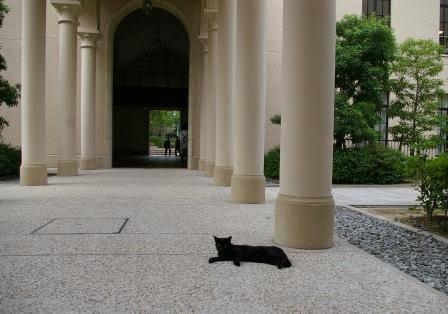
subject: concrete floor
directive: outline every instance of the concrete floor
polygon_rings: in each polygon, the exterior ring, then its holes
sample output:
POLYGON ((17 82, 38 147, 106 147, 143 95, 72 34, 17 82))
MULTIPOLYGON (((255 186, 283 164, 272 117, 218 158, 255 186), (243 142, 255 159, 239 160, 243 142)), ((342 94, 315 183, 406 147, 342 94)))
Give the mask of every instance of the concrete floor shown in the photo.
MULTIPOLYGON (((200 172, 181 169, 116 169, 86 172, 75 178, 50 177, 48 187, 21 187, 15 184, 0 184, 0 312, 153 312, 211 312, 215 313, 307 312, 320 313, 325 312, 362 313, 407 312, 448 313, 448 297, 339 239, 334 248, 323 251, 285 250, 294 264, 292 268, 280 270, 268 265, 243 263, 239 268, 229 263, 208 264, 208 258, 215 255, 212 235, 223 236, 232 235, 236 243, 272 245, 274 200, 279 188, 267 188, 267 203, 262 205, 237 205, 229 202, 230 188, 213 187, 211 179, 203 176, 200 172)), ((338 203, 343 203, 385 201, 394 196, 396 201, 413 202, 412 188, 399 186, 390 188, 361 188, 335 187, 335 195, 338 203)))

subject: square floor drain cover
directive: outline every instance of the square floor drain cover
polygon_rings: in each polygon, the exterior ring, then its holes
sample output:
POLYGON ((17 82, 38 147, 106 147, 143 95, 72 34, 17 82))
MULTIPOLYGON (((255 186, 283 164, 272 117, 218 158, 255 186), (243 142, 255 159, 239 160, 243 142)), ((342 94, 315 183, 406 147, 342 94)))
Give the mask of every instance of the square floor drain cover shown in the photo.
POLYGON ((34 234, 48 235, 51 234, 117 234, 121 232, 128 220, 128 218, 63 218, 59 219, 55 219, 31 233, 34 234))

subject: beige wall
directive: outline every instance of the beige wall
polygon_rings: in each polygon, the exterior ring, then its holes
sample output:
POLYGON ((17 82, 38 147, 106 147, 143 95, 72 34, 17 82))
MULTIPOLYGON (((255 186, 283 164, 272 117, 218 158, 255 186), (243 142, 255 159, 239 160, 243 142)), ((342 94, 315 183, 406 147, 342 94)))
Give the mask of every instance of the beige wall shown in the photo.
POLYGON ((358 15, 362 13, 362 0, 337 0, 336 3, 336 19, 338 20, 342 19, 345 15, 350 14, 354 14, 358 15))
POLYGON ((275 114, 279 114, 281 110, 281 96, 282 92, 281 88, 282 66, 282 55, 283 1, 281 0, 268 0, 267 3, 268 7, 266 12, 269 12, 267 20, 267 52, 266 61, 267 65, 266 74, 266 121, 265 152, 274 146, 281 144, 280 143, 280 127, 274 125, 270 122, 270 118, 275 114))
POLYGON ((393 0, 391 3, 391 25, 395 32, 398 41, 401 42, 410 37, 425 39, 433 39, 438 41, 440 1, 438 0, 393 0))

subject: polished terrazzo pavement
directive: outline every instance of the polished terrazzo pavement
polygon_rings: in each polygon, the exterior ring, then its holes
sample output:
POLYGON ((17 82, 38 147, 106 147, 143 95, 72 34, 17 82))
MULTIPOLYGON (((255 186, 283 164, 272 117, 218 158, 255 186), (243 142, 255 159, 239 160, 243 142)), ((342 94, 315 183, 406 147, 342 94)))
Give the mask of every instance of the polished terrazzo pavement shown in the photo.
MULTIPOLYGON (((230 188, 213 187, 211 178, 204 177, 200 172, 181 169, 116 169, 81 172, 81 176, 69 178, 50 177, 48 187, 22 187, 13 182, 0 185, 0 312, 201 312, 205 313, 320 312, 360 313, 369 312, 403 312, 448 313, 448 297, 360 250, 340 239, 336 239, 336 246, 325 251, 286 250, 293 264, 291 268, 282 270, 266 265, 244 263, 238 268, 229 263, 208 264, 208 258, 215 255, 212 235, 223 236, 232 235, 235 243, 262 245, 272 245, 274 200, 279 188, 267 188, 267 203, 260 205, 237 205, 229 202, 230 188)), ((338 204, 371 201, 380 203, 393 196, 397 202, 413 202, 414 192, 408 187, 359 189, 346 187, 335 187, 334 192, 338 204)))

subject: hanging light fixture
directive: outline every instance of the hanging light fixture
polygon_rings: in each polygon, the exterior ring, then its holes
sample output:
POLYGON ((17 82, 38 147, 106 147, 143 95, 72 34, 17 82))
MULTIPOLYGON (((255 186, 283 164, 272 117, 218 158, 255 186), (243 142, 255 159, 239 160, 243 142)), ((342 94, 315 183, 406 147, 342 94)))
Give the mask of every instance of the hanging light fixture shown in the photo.
POLYGON ((143 0, 143 10, 145 14, 145 15, 149 15, 151 12, 153 7, 152 0, 143 0))

